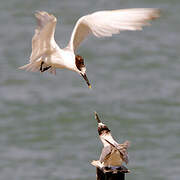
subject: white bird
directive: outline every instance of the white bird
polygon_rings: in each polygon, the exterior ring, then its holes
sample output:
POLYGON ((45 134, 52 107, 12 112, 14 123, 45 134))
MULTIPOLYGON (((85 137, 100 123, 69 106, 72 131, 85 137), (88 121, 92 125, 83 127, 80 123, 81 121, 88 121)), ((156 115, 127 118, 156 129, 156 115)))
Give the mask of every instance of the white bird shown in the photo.
POLYGON ((95 166, 100 168, 107 167, 111 167, 122 166, 123 162, 128 163, 128 154, 127 149, 129 146, 129 141, 126 141, 122 144, 117 143, 112 136, 110 132, 110 130, 106 125, 101 122, 96 112, 95 113, 95 117, 98 123, 98 132, 100 139, 102 142, 104 147, 101 154, 100 159, 96 161, 94 159, 91 164, 95 166))
POLYGON ((86 75, 86 69, 85 65, 84 60, 80 55, 76 55, 75 52, 81 43, 89 34, 93 34, 94 36, 99 37, 112 36, 113 34, 117 34, 121 31, 128 30, 134 31, 135 30, 142 30, 143 26, 149 25, 148 21, 159 17, 159 10, 151 8, 141 8, 137 9, 127 9, 121 10, 101 11, 95 12, 91 14, 83 16, 77 21, 75 26, 72 32, 70 40, 67 46, 63 49, 58 46, 54 38, 55 30, 57 21, 56 17, 46 12, 42 11, 35 13, 37 20, 38 25, 36 29, 35 28, 35 33, 32 39, 32 51, 29 64, 26 64, 18 69, 25 69, 28 71, 38 71, 43 72, 47 70, 51 73, 56 74, 56 68, 65 68, 74 71, 78 73, 83 76, 90 89, 91 86, 86 75))

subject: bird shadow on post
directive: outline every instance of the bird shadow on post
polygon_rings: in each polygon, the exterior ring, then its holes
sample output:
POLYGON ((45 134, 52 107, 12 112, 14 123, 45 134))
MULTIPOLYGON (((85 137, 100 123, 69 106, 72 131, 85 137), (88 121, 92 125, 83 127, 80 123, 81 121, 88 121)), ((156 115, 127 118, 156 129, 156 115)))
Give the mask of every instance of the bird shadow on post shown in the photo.
POLYGON ((125 173, 129 173, 130 172, 127 168, 123 166, 118 166, 120 167, 108 167, 100 168, 96 167, 96 180, 125 180, 125 173))

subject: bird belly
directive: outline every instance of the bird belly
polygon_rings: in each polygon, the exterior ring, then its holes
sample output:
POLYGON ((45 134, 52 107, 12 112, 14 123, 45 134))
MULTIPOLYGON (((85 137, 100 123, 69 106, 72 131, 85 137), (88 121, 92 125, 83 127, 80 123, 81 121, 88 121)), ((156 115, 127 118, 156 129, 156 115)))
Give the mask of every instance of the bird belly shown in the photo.
POLYGON ((56 68, 65 68, 70 70, 74 70, 75 66, 75 57, 73 53, 71 52, 65 51, 61 51, 61 53, 53 54, 49 60, 50 63, 56 68))
POLYGON ((53 53, 47 56, 46 57, 44 60, 44 61, 46 64, 56 68, 66 68, 65 63, 63 57, 60 56, 59 53, 55 53, 57 52, 53 53))

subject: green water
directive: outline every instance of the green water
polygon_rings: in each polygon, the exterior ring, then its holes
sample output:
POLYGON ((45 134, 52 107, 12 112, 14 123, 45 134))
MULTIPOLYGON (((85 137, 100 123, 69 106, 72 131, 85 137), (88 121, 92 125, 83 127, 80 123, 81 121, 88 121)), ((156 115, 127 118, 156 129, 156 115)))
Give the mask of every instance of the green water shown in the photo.
POLYGON ((120 142, 127 140, 131 141, 131 146, 129 150, 130 160, 128 167, 132 172, 126 176, 126 180, 179 180, 180 176, 180 62, 180 38, 179 34, 180 26, 179 0, 125 0, 85 0, 43 0, 5 0, 0 0, 0 90, 1 94, 0 99, 0 180, 95 180, 95 168, 90 165, 91 160, 99 158, 102 146, 97 134, 97 127, 93 113, 96 109, 104 122, 108 125, 116 139, 120 142), (60 47, 64 47, 67 43, 76 20, 83 15, 98 10, 124 8, 132 8, 135 7, 156 7, 162 9, 162 17, 140 32, 123 32, 119 35, 99 40, 93 37, 89 38, 78 51, 85 59, 88 77, 93 87, 90 91, 80 76, 76 73, 65 70, 58 70, 56 77, 46 73, 27 73, 16 68, 23 65, 28 61, 31 51, 31 41, 36 23, 33 13, 37 10, 45 10, 56 15, 58 19, 55 37, 60 47))

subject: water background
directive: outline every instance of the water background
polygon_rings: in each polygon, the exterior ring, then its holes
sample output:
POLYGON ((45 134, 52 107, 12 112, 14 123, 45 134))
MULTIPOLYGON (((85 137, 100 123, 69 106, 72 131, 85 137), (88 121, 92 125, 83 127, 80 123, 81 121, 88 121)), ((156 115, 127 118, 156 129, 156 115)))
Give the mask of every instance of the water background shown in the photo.
POLYGON ((129 150, 130 158, 129 168, 132 172, 126 176, 126 180, 180 180, 180 174, 180 57, 180 0, 64 0, 0 0, 0 133, 0 180, 95 180, 95 168, 90 165, 91 160, 99 158, 102 146, 97 134, 97 125, 92 111, 97 111, 102 119, 112 131, 113 136, 120 142, 131 140, 131 146, 129 150), (85 59, 87 67, 87 74, 92 84, 92 90, 88 89, 85 83, 78 74, 65 70, 58 70, 56 77, 46 73, 41 74, 22 71, 16 68, 27 63, 31 52, 31 41, 36 24, 33 14, 36 10, 45 10, 54 14, 58 19, 55 37, 60 47, 64 47, 68 42, 75 23, 79 17, 98 10, 124 8, 132 8, 134 7, 156 7, 162 9, 162 17, 140 32, 123 32, 110 38, 98 39, 91 37, 85 41, 78 51, 85 59))

